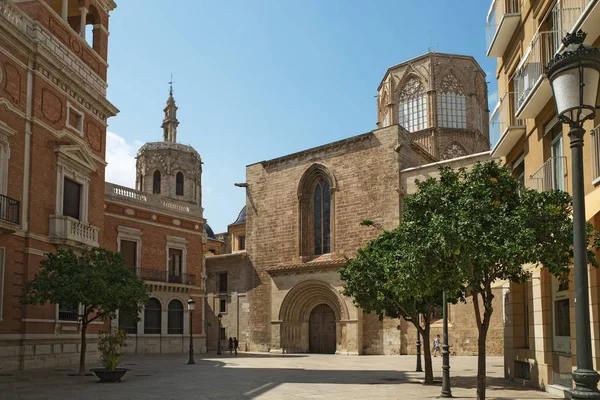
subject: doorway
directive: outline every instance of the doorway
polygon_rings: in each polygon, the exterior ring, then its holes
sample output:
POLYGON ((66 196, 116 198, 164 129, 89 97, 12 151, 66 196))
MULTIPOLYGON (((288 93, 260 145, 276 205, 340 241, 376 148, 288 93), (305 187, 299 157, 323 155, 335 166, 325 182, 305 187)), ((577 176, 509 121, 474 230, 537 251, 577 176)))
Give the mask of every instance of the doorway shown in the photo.
POLYGON ((319 304, 311 312, 309 319, 309 352, 311 353, 334 354, 336 350, 336 326, 335 315, 331 307, 325 304, 319 304))

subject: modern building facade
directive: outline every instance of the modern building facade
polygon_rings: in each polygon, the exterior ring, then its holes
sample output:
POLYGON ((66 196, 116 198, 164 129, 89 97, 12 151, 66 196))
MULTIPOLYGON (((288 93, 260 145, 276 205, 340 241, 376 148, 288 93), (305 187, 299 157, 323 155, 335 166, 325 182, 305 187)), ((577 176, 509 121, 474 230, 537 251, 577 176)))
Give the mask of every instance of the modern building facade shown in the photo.
MULTIPOLYGON (((498 58, 496 74, 499 91, 499 102, 491 113, 490 130, 493 157, 502 158, 512 169, 523 185, 539 190, 559 189, 571 192, 571 160, 568 143, 568 129, 557 120, 550 85, 544 74, 544 67, 553 56, 562 49, 561 39, 568 33, 581 29, 588 33, 585 43, 596 47, 600 46, 600 2, 595 0, 494 0, 487 17, 488 56, 498 58)), ((564 394, 572 385, 571 373, 575 366, 575 331, 573 293, 573 274, 559 281, 542 268, 532 268, 532 279, 524 285, 514 284, 507 285, 505 340, 505 373, 507 377, 523 380, 531 385, 564 394)), ((600 137, 598 116, 595 121, 588 121, 585 125, 584 167, 587 220, 600 229, 600 190, 596 188, 600 177, 600 137)), ((598 270, 590 270, 591 317, 594 361, 597 369, 600 353, 600 339, 598 332, 600 290, 598 270)))
MULTIPOLYGON (((245 187, 246 197, 244 233, 234 224, 230 226, 224 242, 233 249, 226 254, 207 257, 207 299, 213 298, 208 313, 221 314, 221 330, 228 337, 237 334, 243 349, 281 353, 404 354, 415 352, 415 330, 404 321, 386 318, 382 321, 356 307, 351 299, 343 295, 343 286, 338 271, 357 250, 377 235, 377 230, 359 225, 362 220, 371 219, 389 230, 400 224, 404 196, 415 191, 414 179, 436 176, 439 164, 461 167, 489 159, 487 92, 484 73, 472 57, 437 53, 430 53, 389 68, 378 88, 377 129, 357 136, 247 166, 245 187), (230 318, 231 302, 235 302, 234 316, 230 318), (243 236, 245 249, 236 247, 243 236)), ((459 354, 476 354, 477 332, 472 303, 450 307, 452 352, 459 354)), ((490 354, 502 354, 502 289, 497 289, 496 312, 489 340, 490 354)), ((433 334, 442 333, 439 321, 434 324, 433 334)), ((209 337, 217 334, 209 330, 209 337)))

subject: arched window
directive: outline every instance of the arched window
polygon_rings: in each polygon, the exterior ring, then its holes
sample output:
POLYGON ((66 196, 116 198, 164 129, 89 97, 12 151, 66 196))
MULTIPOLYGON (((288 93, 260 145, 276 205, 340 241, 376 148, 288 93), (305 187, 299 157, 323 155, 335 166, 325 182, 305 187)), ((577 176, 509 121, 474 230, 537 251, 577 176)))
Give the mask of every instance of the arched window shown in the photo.
POLYGON ((168 334, 183 334, 183 305, 180 301, 175 299, 170 302, 168 306, 168 334))
POLYGON ((153 175, 153 193, 156 194, 160 194, 161 190, 161 174, 159 170, 156 170, 153 175))
POLYGON ((176 195, 183 196, 184 194, 184 176, 182 172, 178 172, 176 175, 176 195))
POLYGON ((119 328, 125 330, 129 334, 137 334, 137 316, 129 313, 119 311, 118 324, 119 328))
POLYGON ((330 218, 331 214, 330 209, 330 187, 328 182, 321 178, 317 183, 315 187, 313 199, 314 215, 314 254, 317 255, 326 254, 330 252, 330 218))
POLYGON ((466 103, 466 97, 463 89, 455 75, 449 72, 441 81, 440 90, 437 95, 437 112, 438 126, 443 127, 465 129, 467 128, 466 103))
POLYGON ((159 300, 155 298, 150 298, 146 304, 144 312, 144 334, 161 334, 161 319, 162 311, 161 304, 159 300))
POLYGON ((411 77, 403 86, 399 96, 398 108, 399 124, 410 132, 413 132, 427 128, 428 124, 427 95, 420 80, 415 77, 411 77))

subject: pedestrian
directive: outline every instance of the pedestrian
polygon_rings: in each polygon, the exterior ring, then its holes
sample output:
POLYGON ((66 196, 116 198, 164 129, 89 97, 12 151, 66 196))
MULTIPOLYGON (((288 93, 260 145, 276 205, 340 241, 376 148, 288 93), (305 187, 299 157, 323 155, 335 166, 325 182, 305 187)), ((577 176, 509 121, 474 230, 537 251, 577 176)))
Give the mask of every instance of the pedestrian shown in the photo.
POLYGON ((440 344, 440 335, 438 334, 434 340, 433 345, 433 353, 435 358, 437 356, 436 353, 439 353, 441 357, 440 344))
POLYGON ((232 355, 233 347, 233 341, 232 337, 229 337, 229 349, 230 355, 232 355))
POLYGON ((238 353, 239 342, 237 338, 238 337, 234 337, 234 348, 235 354, 237 357, 238 353))

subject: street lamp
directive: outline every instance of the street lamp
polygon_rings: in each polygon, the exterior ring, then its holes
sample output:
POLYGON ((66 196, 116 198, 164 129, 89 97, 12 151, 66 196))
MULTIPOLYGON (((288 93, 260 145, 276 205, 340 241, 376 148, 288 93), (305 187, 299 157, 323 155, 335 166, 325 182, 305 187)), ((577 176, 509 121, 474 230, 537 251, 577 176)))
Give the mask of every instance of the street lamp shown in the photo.
POLYGON ((450 379, 449 351, 448 334, 448 304, 446 291, 443 291, 443 332, 442 355, 442 368, 443 372, 442 379, 442 384, 441 397, 448 398, 453 397, 451 392, 450 379))
POLYGON ((220 312, 218 315, 218 340, 217 355, 221 355, 221 323, 222 315, 220 312))
POLYGON ((188 309, 190 318, 189 325, 189 337, 190 335, 189 342, 189 357, 188 364, 195 364, 194 356, 193 339, 193 335, 192 322, 193 312, 195 308, 195 302, 194 300, 190 298, 187 303, 188 305, 188 309))
POLYGON ((567 34, 563 41, 565 49, 551 60, 546 67, 546 74, 551 84, 559 121, 569 125, 570 130, 569 134, 572 159, 573 230, 575 289, 576 353, 577 361, 577 368, 572 375, 576 386, 571 391, 571 399, 600 399, 600 393, 597 387, 600 377, 593 368, 591 345, 588 281, 586 225, 585 211, 583 161, 583 139, 585 131, 583 127, 584 120, 595 119, 596 102, 600 77, 600 50, 583 44, 587 34, 580 30, 575 34, 567 34))
MULTIPOLYGON (((421 348, 420 331, 418 327, 417 330, 416 351, 417 352, 416 371, 417 372, 423 372, 422 368, 421 357, 421 348)), ((418 314, 417 317, 417 325, 420 326, 420 314, 418 314)))

